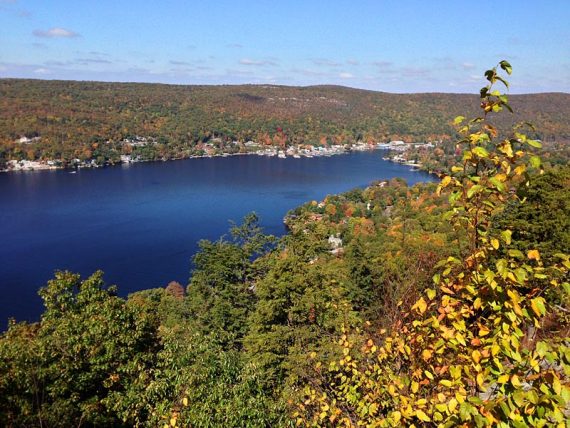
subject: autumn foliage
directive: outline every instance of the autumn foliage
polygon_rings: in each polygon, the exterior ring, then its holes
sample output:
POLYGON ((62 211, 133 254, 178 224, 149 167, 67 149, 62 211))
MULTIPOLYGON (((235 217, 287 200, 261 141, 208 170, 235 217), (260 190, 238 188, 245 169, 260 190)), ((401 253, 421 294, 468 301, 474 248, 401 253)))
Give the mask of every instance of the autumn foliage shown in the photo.
MULTIPOLYGON (((548 303, 546 295, 558 291, 567 297, 570 290, 567 278, 570 261, 567 255, 557 254, 557 263, 545 267, 538 250, 532 249, 524 253, 513 246, 511 229, 491 229, 492 220, 516 195, 513 189, 528 180, 528 170, 540 168, 540 160, 531 150, 540 146, 539 142, 528 138, 517 128, 512 136, 502 137, 490 121, 492 114, 509 108, 507 96, 493 88, 497 81, 509 86, 495 67, 484 74, 490 84, 481 90, 482 115, 464 124, 465 119, 460 117, 455 120, 463 137, 457 144, 463 151, 462 163, 452 168, 453 173, 442 178, 438 190, 448 195, 451 208, 446 217, 467 239, 468 246, 461 257, 450 257, 440 261, 431 287, 425 290, 399 324, 388 332, 382 331, 361 343, 347 331, 339 341, 344 356, 326 369, 318 368, 315 377, 305 391, 304 400, 298 405, 297 424, 310 426, 565 426, 570 404, 570 352, 566 335, 543 336, 541 332, 545 317, 560 309, 548 303)), ((503 60, 498 66, 510 75, 511 66, 503 60)))

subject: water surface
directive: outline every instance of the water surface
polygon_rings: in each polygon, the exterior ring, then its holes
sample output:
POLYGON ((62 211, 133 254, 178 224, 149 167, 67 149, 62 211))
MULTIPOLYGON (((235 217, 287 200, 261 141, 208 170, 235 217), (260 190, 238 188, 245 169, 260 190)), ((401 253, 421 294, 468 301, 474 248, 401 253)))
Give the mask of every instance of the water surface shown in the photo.
POLYGON ((376 151, 321 158, 281 159, 274 157, 244 156, 192 159, 168 162, 143 163, 93 170, 81 170, 73 174, 67 171, 43 171, 0 174, 0 228, 2 235, 0 250, 0 330, 9 316, 20 320, 37 320, 43 308, 36 291, 53 276, 54 269, 65 269, 87 275, 98 269, 104 270, 106 282, 118 285, 121 296, 141 289, 164 286, 173 279, 185 285, 189 279, 190 261, 200 239, 215 239, 228 232, 229 220, 239 221, 248 212, 257 211, 267 232, 279 235, 285 232, 282 220, 287 211, 309 200, 322 200, 325 196, 368 185, 373 180, 401 177, 412 183, 431 180, 429 175, 381 159, 382 151, 376 151))

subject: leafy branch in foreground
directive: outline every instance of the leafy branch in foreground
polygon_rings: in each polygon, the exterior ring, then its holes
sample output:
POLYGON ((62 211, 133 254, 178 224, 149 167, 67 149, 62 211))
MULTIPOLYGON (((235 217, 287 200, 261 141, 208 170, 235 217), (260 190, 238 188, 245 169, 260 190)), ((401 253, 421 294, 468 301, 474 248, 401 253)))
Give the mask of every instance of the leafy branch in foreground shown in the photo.
POLYGON ((517 197, 515 188, 528 182, 530 171, 540 168, 540 159, 532 154, 532 149, 540 147, 540 143, 529 138, 516 126, 511 136, 502 137, 490 121, 491 115, 509 107, 507 96, 494 88, 496 83, 509 84, 496 68, 511 74, 511 65, 502 60, 498 66, 484 73, 489 84, 480 91, 482 115, 465 123, 465 118, 459 117, 454 121, 463 137, 457 144, 463 151, 462 163, 452 168, 452 174, 443 177, 438 190, 448 194, 451 208, 446 217, 458 231, 466 235, 470 244, 468 252, 460 258, 450 257, 438 263, 439 271, 434 277, 434 287, 426 290, 406 316, 406 323, 359 344, 344 335, 340 341, 344 357, 330 365, 328 370, 319 369, 296 412, 297 424, 307 426, 539 426, 565 426, 570 406, 570 350, 565 335, 546 339, 540 335, 544 319, 554 310, 544 296, 552 289, 561 288, 567 298, 570 290, 567 278, 570 261, 568 255, 556 254, 558 263, 545 267, 538 250, 532 248, 523 254, 512 242, 512 230, 491 228, 492 219, 517 197))

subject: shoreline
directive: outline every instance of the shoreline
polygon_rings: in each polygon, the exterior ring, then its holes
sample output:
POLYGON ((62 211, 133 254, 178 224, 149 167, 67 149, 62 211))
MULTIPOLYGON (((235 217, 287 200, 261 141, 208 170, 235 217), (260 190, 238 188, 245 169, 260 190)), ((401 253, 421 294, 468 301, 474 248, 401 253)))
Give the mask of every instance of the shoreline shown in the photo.
POLYGON ((326 148, 313 146, 313 150, 295 148, 295 152, 281 150, 273 147, 260 150, 242 153, 219 153, 207 155, 191 155, 186 157, 182 157, 163 159, 134 159, 122 160, 116 163, 106 163, 101 165, 90 162, 81 164, 77 163, 70 165, 58 165, 55 160, 41 161, 31 161, 27 160, 17 161, 12 160, 7 162, 15 166, 11 168, 0 169, 0 173, 44 171, 64 170, 75 171, 82 169, 92 169, 133 164, 147 162, 166 162, 180 160, 209 158, 239 156, 250 156, 254 155, 259 156, 276 157, 284 159, 289 158, 297 159, 302 158, 327 157, 346 154, 353 152, 381 150, 386 149, 378 144, 371 145, 362 143, 359 145, 348 148, 344 146, 331 146, 331 148, 326 148))

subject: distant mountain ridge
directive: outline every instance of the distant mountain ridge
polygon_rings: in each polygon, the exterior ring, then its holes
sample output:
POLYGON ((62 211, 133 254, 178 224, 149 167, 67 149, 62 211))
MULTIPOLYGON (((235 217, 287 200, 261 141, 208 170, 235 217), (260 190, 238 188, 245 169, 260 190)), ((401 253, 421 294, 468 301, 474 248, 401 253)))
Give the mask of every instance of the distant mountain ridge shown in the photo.
MULTIPOLYGON (((42 137, 42 144, 69 145, 90 144, 107 140, 118 141, 132 135, 152 136, 167 144, 193 144, 216 137, 226 140, 270 140, 278 136, 282 142, 299 143, 318 143, 328 139, 337 142, 349 142, 361 139, 379 141, 395 138, 413 141, 452 138, 456 135, 451 122, 456 115, 471 116, 477 112, 478 97, 474 95, 439 93, 398 94, 327 85, 302 87, 267 85, 172 85, 148 83, 118 83, 16 79, 0 79, 0 141, 9 142, 24 135, 42 137)), ((537 128, 535 137, 543 139, 570 140, 570 93, 539 93, 509 96, 515 115, 504 115, 497 124, 504 129, 521 120, 532 122, 537 128)))

